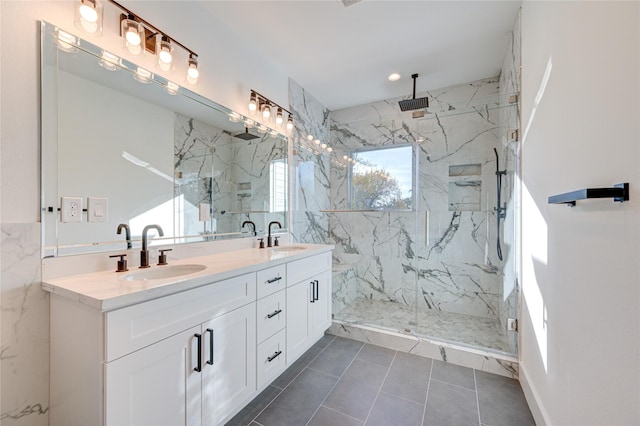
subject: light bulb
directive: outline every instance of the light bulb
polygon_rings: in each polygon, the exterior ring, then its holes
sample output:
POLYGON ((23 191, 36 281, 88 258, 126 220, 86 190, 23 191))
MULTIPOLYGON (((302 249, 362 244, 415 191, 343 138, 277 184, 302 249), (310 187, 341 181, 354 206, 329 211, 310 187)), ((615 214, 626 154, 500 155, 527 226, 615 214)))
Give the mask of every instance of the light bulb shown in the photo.
POLYGON ((316 139, 315 142, 316 145, 320 145, 321 141, 318 139, 316 139))
POLYGON ((187 80, 190 84, 195 84, 197 81, 199 76, 198 65, 197 55, 191 53, 188 61, 187 80))
POLYGON ((68 33, 58 29, 57 34, 57 38, 56 42, 59 49, 68 52, 76 52, 77 39, 76 37, 68 33))
POLYGON ((114 55, 107 51, 103 51, 102 56, 98 64, 105 69, 111 71, 116 71, 120 68, 119 66, 120 62, 120 58, 114 55))
POLYGON ((308 141, 312 141, 314 138, 314 136, 309 134, 307 137, 308 141))
POLYGON ((129 27, 127 30, 125 37, 128 43, 133 46, 139 46, 141 42, 141 38, 137 31, 137 28, 133 27, 129 27))
POLYGON ((96 23, 98 19, 98 11, 97 13, 95 2, 91 2, 90 0, 83 0, 79 8, 79 12, 82 18, 86 21, 90 23, 96 23))
POLYGON ((324 142, 323 144, 322 142, 321 147, 323 149, 327 148, 327 146, 324 142))
POLYGON ((144 84, 148 83, 152 80, 153 76, 153 74, 149 71, 143 68, 140 67, 139 66, 133 76, 135 80, 139 82, 144 84))
POLYGON ((159 53, 159 60, 164 63, 169 64, 172 62, 172 57, 171 50, 166 47, 164 45, 159 53))
POLYGON ((327 150, 330 154, 333 150, 333 148, 332 147, 328 147, 327 150))
POLYGON ((343 159, 346 160, 348 159, 348 156, 347 155, 343 155, 343 159))
POLYGON ((168 94, 173 95, 177 95, 180 86, 177 84, 170 81, 169 80, 166 84, 165 89, 168 94))
POLYGON ((280 126, 283 124, 283 115, 282 108, 278 108, 276 118, 276 123, 279 127, 280 126))
POLYGON ((78 28, 87 33, 101 35, 102 33, 102 6, 95 0, 80 0, 79 5, 76 9, 74 16, 74 25, 78 28))
POLYGON ((288 132, 292 131, 293 127, 294 127, 293 120, 291 116, 288 117, 288 118, 286 127, 288 132))
POLYGON ((269 105, 265 104, 264 103, 262 111, 262 115, 265 120, 267 120, 270 118, 271 114, 271 108, 269 105))

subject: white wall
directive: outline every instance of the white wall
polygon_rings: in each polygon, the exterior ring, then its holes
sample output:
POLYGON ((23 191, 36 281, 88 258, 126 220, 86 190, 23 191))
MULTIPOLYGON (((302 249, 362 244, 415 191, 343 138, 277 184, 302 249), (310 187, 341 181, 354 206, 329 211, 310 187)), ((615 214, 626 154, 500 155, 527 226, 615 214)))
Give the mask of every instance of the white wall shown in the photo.
POLYGON ((522 124, 524 131, 522 146, 523 216, 522 281, 524 300, 521 322, 521 377, 528 400, 539 424, 570 425, 628 425, 640 423, 640 316, 640 244, 639 240, 640 212, 640 2, 524 2, 522 14, 522 124), (547 196, 588 187, 603 187, 629 181, 631 188, 631 202, 621 204, 606 200, 585 200, 573 208, 547 204, 547 196))

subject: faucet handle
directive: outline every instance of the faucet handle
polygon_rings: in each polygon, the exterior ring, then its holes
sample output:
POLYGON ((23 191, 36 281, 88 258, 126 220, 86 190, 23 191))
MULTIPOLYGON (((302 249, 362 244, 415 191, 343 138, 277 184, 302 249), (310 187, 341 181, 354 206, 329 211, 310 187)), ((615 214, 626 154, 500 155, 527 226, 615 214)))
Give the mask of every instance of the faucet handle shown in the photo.
POLYGON ((259 238, 258 241, 260 242, 259 247, 260 249, 264 249, 265 248, 264 239, 265 238, 259 238))
POLYGON ((272 245, 276 246, 279 246, 279 242, 278 240, 279 236, 274 236, 274 244, 272 245))
POLYGON ((117 270, 114 272, 124 272, 128 271, 127 265, 127 261, 124 258, 128 255, 126 254, 119 254, 115 255, 111 255, 108 257, 113 258, 119 257, 120 258, 117 263, 117 270))
POLYGON ((167 257, 165 254, 165 252, 170 251, 172 251, 172 249, 163 249, 159 250, 160 253, 158 261, 158 265, 167 265, 167 257))

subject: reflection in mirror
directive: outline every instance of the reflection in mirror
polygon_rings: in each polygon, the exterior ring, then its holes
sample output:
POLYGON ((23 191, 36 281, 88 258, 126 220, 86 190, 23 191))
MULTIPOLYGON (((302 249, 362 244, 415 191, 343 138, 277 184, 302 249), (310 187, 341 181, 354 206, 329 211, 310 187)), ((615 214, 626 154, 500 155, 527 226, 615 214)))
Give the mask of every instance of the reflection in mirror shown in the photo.
POLYGON ((151 244, 181 243, 253 236, 249 229, 240 229, 244 220, 255 221, 258 231, 264 230, 269 220, 287 222, 287 138, 275 132, 259 133, 256 128, 245 129, 242 116, 183 88, 166 90, 168 81, 156 75, 150 84, 142 84, 132 78, 136 65, 123 59, 101 66, 103 51, 96 46, 81 39, 62 49, 56 45, 56 27, 43 22, 42 35, 42 190, 43 255, 50 256, 127 249, 125 234, 117 235, 118 224, 129 225, 134 247, 138 246, 144 225, 157 224, 164 229, 164 238, 155 238, 151 244), (61 222, 61 197, 78 197, 87 211, 79 213, 83 222, 61 222), (106 200, 97 200, 97 207, 87 206, 93 197, 106 200))

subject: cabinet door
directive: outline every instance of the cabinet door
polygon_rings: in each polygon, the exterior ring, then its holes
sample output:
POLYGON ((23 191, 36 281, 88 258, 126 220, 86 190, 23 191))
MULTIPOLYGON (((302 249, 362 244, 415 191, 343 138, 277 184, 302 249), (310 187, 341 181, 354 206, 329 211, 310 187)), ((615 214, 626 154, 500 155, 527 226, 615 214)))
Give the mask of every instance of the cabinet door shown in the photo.
POLYGON ((230 414, 250 397, 256 388, 256 307, 255 302, 213 319, 202 325, 202 329, 204 348, 202 378, 202 420, 204 425, 218 425, 230 414))
POLYGON ((311 289, 313 284, 309 281, 305 280, 286 289, 286 334, 287 348, 286 355, 287 365, 292 362, 307 349, 311 338, 310 333, 311 329, 310 322, 310 315, 309 310, 312 292, 311 289))
POLYGON ((195 327, 105 364, 105 425, 201 425, 201 400, 200 396, 201 374, 195 370, 198 360, 198 347, 196 335, 200 335, 200 327, 195 327))
POLYGON ((317 275, 313 279, 316 287, 314 300, 311 304, 311 338, 315 339, 323 335, 326 330, 331 326, 332 319, 331 315, 332 311, 332 293, 331 272, 327 271, 317 275))

